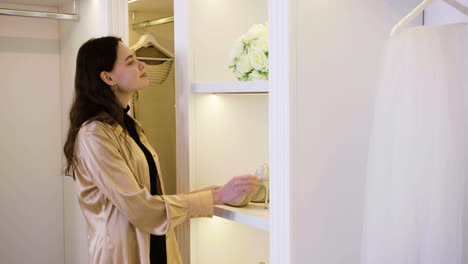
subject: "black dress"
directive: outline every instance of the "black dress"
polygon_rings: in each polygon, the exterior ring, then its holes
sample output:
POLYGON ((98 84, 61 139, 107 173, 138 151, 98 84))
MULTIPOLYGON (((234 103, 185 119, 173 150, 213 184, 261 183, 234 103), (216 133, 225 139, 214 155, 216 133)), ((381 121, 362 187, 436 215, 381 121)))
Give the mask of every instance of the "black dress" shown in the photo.
MULTIPOLYGON (((162 191, 158 177, 159 177, 156 165, 153 157, 151 153, 141 142, 135 127, 135 124, 132 118, 127 114, 131 106, 127 106, 124 110, 124 122, 125 126, 129 133, 131 137, 137 144, 144 153, 149 167, 151 187, 151 195, 162 195, 162 191)), ((164 235, 160 236, 151 234, 150 237, 150 264, 167 264, 166 241, 166 236, 164 235)))

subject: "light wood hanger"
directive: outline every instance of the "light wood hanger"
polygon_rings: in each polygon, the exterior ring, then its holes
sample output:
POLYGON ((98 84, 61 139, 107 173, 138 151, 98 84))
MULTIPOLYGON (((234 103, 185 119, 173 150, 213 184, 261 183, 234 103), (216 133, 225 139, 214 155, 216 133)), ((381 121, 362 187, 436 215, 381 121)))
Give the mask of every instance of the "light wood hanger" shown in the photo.
POLYGON ((138 42, 131 47, 132 50, 135 51, 143 47, 152 46, 159 50, 162 53, 170 58, 174 58, 174 54, 165 48, 149 33, 144 33, 140 38, 138 42))
MULTIPOLYGON (((412 21, 419 15, 423 12, 425 8, 431 4, 434 0, 424 0, 406 16, 396 25, 392 28, 391 35, 392 36, 393 36, 399 33, 412 21)), ((443 1, 447 3, 458 10, 466 15, 468 15, 468 7, 465 6, 459 2, 455 0, 445 0, 443 1)))

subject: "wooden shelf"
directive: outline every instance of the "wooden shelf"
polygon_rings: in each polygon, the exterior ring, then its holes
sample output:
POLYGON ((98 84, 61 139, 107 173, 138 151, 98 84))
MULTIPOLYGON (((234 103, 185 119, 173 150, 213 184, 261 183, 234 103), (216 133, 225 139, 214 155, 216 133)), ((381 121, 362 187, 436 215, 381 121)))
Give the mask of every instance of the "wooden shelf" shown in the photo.
POLYGON ((264 203, 249 203, 249 205, 242 207, 235 207, 224 205, 216 205, 214 211, 214 215, 223 218, 257 228, 267 231, 269 231, 269 209, 264 209, 264 203))
POLYGON ((209 83, 192 83, 191 87, 192 93, 205 93, 228 94, 248 94, 252 93, 257 94, 268 94, 268 81, 239 81, 237 82, 231 82, 209 83))

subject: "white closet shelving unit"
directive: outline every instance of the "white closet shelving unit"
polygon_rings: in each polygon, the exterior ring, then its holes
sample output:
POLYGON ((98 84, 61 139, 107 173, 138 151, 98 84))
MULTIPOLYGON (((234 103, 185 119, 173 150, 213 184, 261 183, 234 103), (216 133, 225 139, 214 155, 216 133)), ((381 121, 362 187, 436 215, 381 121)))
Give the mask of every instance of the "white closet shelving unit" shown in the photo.
POLYGON ((260 229, 267 231, 269 231, 269 210, 264 210, 263 204, 257 203, 251 203, 244 207, 239 207, 239 208, 223 205, 219 205, 215 206, 215 215, 219 217, 260 229))
POLYGON ((174 0, 175 31, 177 120, 178 189, 183 192, 215 184, 223 184, 233 176, 253 172, 262 162, 270 162, 270 209, 266 210, 251 203, 248 207, 238 208, 226 206, 215 206, 216 217, 210 220, 202 219, 192 220, 190 230, 186 227, 180 227, 178 237, 182 251, 191 255, 191 263, 256 263, 290 264, 290 209, 289 166, 290 92, 292 67, 294 63, 290 54, 295 44, 291 42, 294 32, 291 26, 292 1, 279 0, 224 0, 220 1, 198 0, 174 0), (233 42, 249 29, 251 25, 269 22, 269 81, 247 82, 237 82, 228 67, 228 59, 233 42))
MULTIPOLYGON (((176 82, 178 150, 178 183, 179 191, 194 190, 215 184, 222 185, 235 176, 254 172, 259 165, 269 161, 269 81, 237 81, 228 66, 230 52, 235 40, 247 32, 253 24, 261 24, 268 21, 268 0, 225 0, 219 1, 201 0, 181 1, 175 1, 174 11, 175 23, 176 82)), ((265 209, 263 203, 252 203, 244 207, 235 207, 224 205, 216 205, 213 219, 203 218, 191 220, 190 231, 190 263, 198 264, 213 263, 270 263, 270 224, 269 209, 265 209), (231 243, 235 240, 243 243, 231 243)), ((179 241, 184 238, 179 235, 179 241)))
POLYGON ((225 94, 248 93, 268 93, 268 81, 246 81, 242 82, 232 82, 210 83, 193 83, 191 86, 191 93, 215 93, 220 94, 225 93, 225 94))

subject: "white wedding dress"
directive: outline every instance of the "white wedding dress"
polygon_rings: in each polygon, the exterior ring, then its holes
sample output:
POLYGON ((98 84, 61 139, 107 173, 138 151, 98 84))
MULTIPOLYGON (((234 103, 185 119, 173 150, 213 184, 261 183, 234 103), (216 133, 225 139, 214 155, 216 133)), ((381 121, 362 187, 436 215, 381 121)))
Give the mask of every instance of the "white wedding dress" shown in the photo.
POLYGON ((389 40, 383 62, 376 100, 374 121, 369 151, 361 260, 361 264, 468 264, 468 77, 468 23, 460 23, 441 26, 436 26, 409 28, 389 40))

